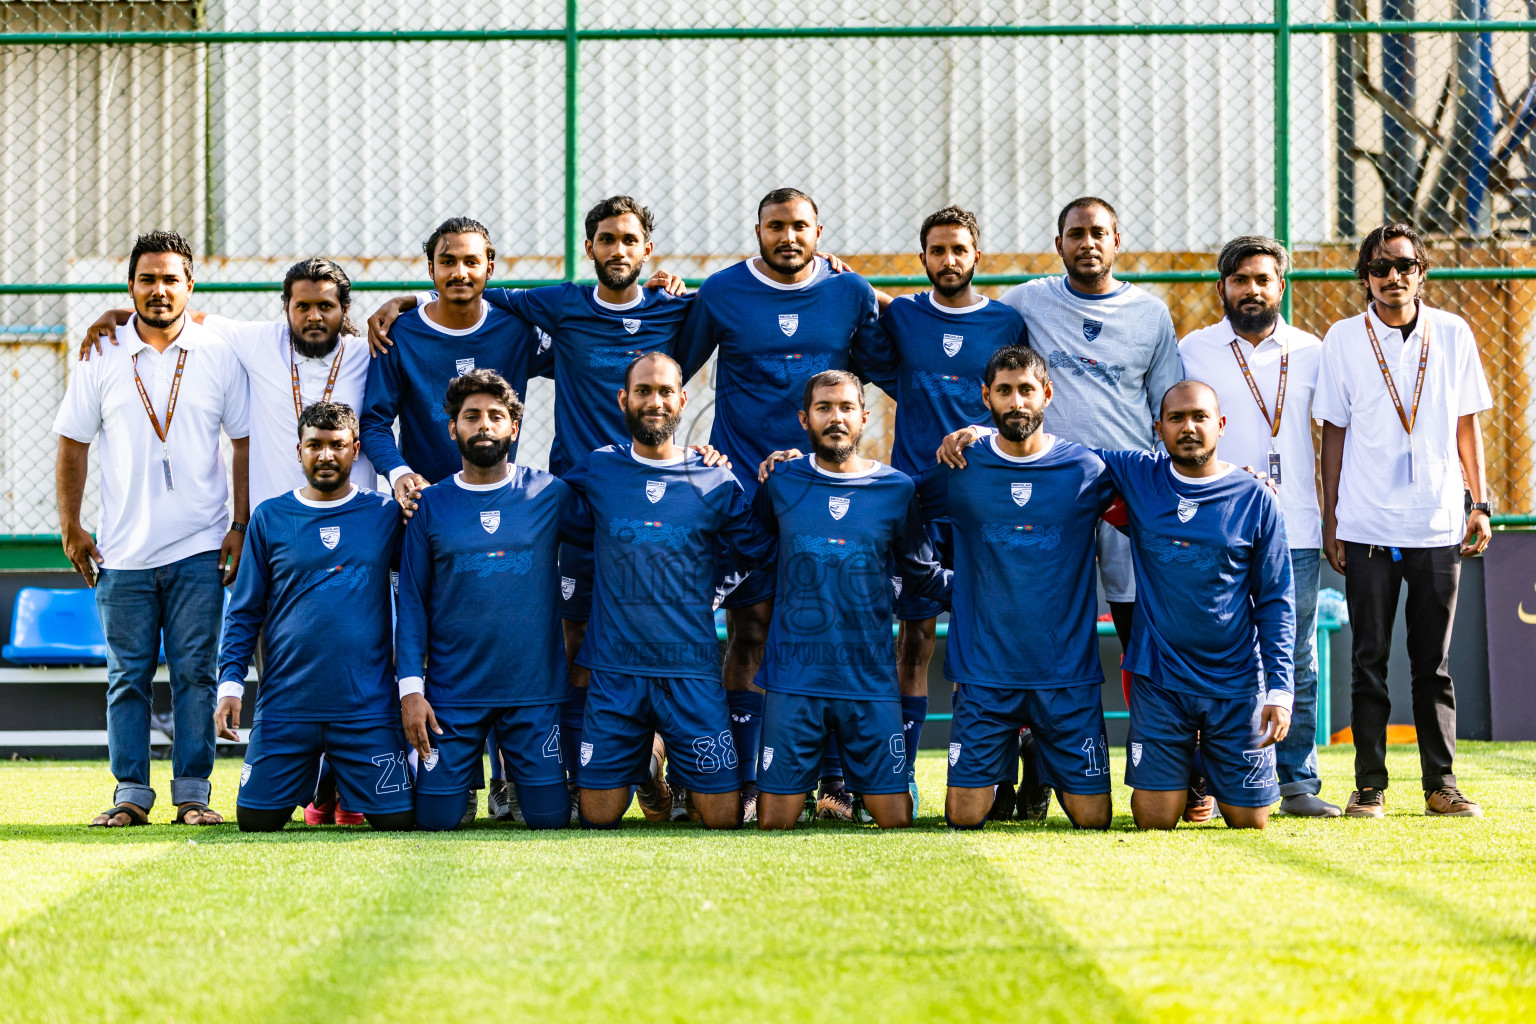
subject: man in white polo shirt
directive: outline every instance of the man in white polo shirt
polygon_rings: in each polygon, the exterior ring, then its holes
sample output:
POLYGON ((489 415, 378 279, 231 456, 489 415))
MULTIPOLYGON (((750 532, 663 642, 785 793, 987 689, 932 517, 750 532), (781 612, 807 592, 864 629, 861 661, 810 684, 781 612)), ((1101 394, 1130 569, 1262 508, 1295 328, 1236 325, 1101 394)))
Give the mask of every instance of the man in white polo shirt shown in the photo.
POLYGON ((1482 438, 1477 414, 1493 405, 1472 332, 1463 318, 1425 304, 1419 295, 1429 259, 1421 237, 1407 224, 1389 224, 1371 231, 1361 243, 1355 270, 1371 300, 1365 313, 1334 324, 1327 334, 1313 413, 1323 421, 1323 550, 1331 565, 1346 578, 1346 594, 1353 631, 1352 728, 1356 745, 1356 788, 1345 811, 1351 817, 1383 817, 1386 790, 1385 737, 1390 711, 1386 675, 1399 593, 1407 585, 1406 618, 1413 710, 1428 815, 1481 817, 1481 809, 1460 792, 1453 770, 1456 729, 1454 686, 1447 667, 1462 556, 1482 554, 1491 538, 1482 438), (1471 494, 1472 509, 1464 508, 1464 489, 1471 494))
POLYGON ((1241 236, 1227 243, 1218 259, 1218 290, 1226 316, 1220 323, 1189 333, 1178 346, 1186 377, 1203 381, 1216 391, 1227 423, 1216 454, 1226 462, 1265 471, 1278 486, 1296 592, 1296 638, 1293 650, 1295 695, 1290 731, 1276 747, 1282 813, 1312 817, 1338 817, 1340 807, 1321 799, 1315 742, 1317 671, 1313 658, 1321 541, 1321 523, 1315 483, 1316 458, 1311 430, 1313 400, 1323 347, 1320 339, 1285 322, 1279 315, 1291 259, 1280 241, 1262 236, 1241 236))
POLYGON ((184 315, 193 286, 191 249, 181 235, 156 231, 138 237, 130 258, 129 279, 135 310, 124 344, 75 369, 53 428, 60 436, 56 477, 64 548, 73 565, 94 588, 108 647, 107 733, 111 768, 118 781, 113 807, 95 818, 93 826, 145 825, 156 795, 150 784, 150 720, 153 682, 162 635, 170 674, 174 719, 171 794, 180 824, 219 824, 224 818, 208 807, 215 743, 213 712, 223 584, 234 580, 248 514, 248 380, 230 346, 184 315), (79 520, 91 442, 100 441, 101 517, 95 541, 79 520), (226 505, 230 493, 220 443, 220 427, 234 442, 234 521, 226 505))

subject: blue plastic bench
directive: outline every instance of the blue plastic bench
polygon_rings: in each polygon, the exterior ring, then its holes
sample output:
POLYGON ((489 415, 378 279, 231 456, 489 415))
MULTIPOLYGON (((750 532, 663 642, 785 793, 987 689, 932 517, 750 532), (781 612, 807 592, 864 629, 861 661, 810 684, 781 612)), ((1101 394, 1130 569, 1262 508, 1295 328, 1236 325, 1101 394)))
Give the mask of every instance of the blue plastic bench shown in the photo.
POLYGON ((6 660, 25 666, 102 665, 106 663, 107 647, 92 591, 88 589, 49 589, 28 587, 20 590, 15 601, 11 631, 12 641, 0 650, 6 660))

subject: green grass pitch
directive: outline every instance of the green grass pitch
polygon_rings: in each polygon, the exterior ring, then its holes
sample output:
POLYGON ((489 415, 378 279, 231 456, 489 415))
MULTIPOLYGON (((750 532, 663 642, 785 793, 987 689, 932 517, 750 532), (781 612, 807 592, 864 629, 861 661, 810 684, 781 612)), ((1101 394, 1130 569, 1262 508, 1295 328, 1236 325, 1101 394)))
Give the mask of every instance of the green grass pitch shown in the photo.
MULTIPOLYGON (((366 829, 292 827, 275 837, 166 825, 108 832, 80 826, 108 803, 112 780, 101 762, 0 764, 0 1021, 920 1021, 1536 1021, 1536 744, 1464 744, 1457 763, 1463 787, 1487 808, 1483 821, 1423 818, 1414 747, 1393 747, 1386 822, 1276 819, 1265 834, 1233 833, 1218 825, 1145 836, 1129 830, 1128 791, 1116 786, 1117 822, 1107 834, 1074 834, 1056 809, 1047 825, 990 824, 983 833, 953 834, 942 826, 943 758, 926 755, 918 762, 924 801, 918 827, 902 834, 824 823, 783 835, 701 833, 697 826, 629 826, 617 833, 532 835, 520 826, 489 825, 441 836, 372 834, 366 829)), ((1323 750, 1324 795, 1342 803, 1349 789, 1352 748, 1323 750)), ((219 760, 214 804, 230 814, 239 761, 219 760)), ((168 762, 155 762, 155 783, 166 793, 168 762)))

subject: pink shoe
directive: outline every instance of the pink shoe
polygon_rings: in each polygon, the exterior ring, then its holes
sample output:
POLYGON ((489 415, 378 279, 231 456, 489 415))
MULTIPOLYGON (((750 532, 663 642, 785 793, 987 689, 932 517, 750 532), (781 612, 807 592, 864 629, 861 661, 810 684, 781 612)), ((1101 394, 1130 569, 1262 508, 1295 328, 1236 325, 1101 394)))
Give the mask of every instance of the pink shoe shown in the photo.
POLYGON ((364 823, 366 817, 361 813, 347 811, 341 808, 338 801, 334 812, 335 824, 349 826, 356 826, 364 823))
POLYGON ((304 816, 305 824, 311 826, 336 823, 337 811, 336 802, 317 807, 314 803, 308 804, 304 810, 304 816))

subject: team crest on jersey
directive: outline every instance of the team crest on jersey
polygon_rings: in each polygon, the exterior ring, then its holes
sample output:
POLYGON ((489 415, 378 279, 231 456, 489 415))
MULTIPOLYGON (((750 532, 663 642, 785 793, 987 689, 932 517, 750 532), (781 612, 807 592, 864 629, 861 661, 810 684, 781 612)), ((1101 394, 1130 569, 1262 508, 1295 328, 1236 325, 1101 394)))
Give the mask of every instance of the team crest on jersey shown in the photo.
POLYGON ((1198 503, 1186 498, 1180 498, 1177 510, 1177 516, 1181 522, 1186 523, 1190 521, 1196 513, 1199 507, 1198 503))
POLYGON ((834 520, 841 520, 847 514, 850 504, 850 498, 843 496, 834 496, 829 498, 829 512, 834 520))
POLYGON ((1143 747, 1142 743, 1132 743, 1131 747, 1132 763, 1139 766, 1140 761, 1142 757, 1143 747))
POLYGON ((625 330, 632 335, 638 331, 641 325, 641 320, 630 318, 623 318, 622 323, 625 330))
POLYGON ((583 741, 580 745, 580 763, 583 767, 589 763, 593 754, 593 747, 592 743, 583 741))
POLYGON ((474 358, 457 359, 455 365, 458 375, 462 376, 474 370, 476 367, 474 358))
POLYGON ((439 762, 439 750, 436 748, 430 748, 428 755, 420 761, 425 771, 430 772, 436 767, 439 762))
POLYGON ((659 502, 664 495, 666 488, 666 481, 662 480, 651 480, 646 482, 646 486, 645 491, 647 499, 653 504, 659 502))
POLYGON ((562 576, 560 580, 560 587, 563 600, 569 601, 574 595, 576 585, 576 581, 572 578, 562 576))
POLYGON ((340 526, 328 526, 319 528, 319 534, 322 544, 329 550, 333 550, 337 547, 340 537, 340 526))
POLYGON ((1091 342, 1097 339, 1100 335, 1104 326, 1102 321, 1084 318, 1082 328, 1085 339, 1091 342))
POLYGON ((1032 494, 1032 482, 1013 482, 1011 485, 1011 494, 1015 504, 1021 507, 1028 503, 1032 494))
POLYGON ((901 597, 903 581, 901 576, 891 577, 894 596, 899 599, 901 597))
POLYGON ((241 783, 243 787, 248 781, 253 767, 248 763, 242 763, 240 775, 241 783))
POLYGON ((774 757, 774 748, 766 746, 762 748, 762 763, 761 767, 765 771, 770 767, 774 757))
POLYGON ((963 342, 963 336, 955 334, 944 334, 942 340, 943 350, 947 356, 952 357, 956 355, 961 349, 963 342))
POLYGON ((962 744, 958 743, 950 743, 948 749, 949 765, 954 766, 957 762, 962 750, 962 744))
POLYGON ((792 337, 796 332, 798 328, 799 317, 798 314, 779 314, 778 321, 781 331, 788 337, 792 337))
POLYGON ((499 527, 500 517, 501 514, 499 510, 493 510, 480 512, 480 523, 487 533, 495 533, 499 527))

